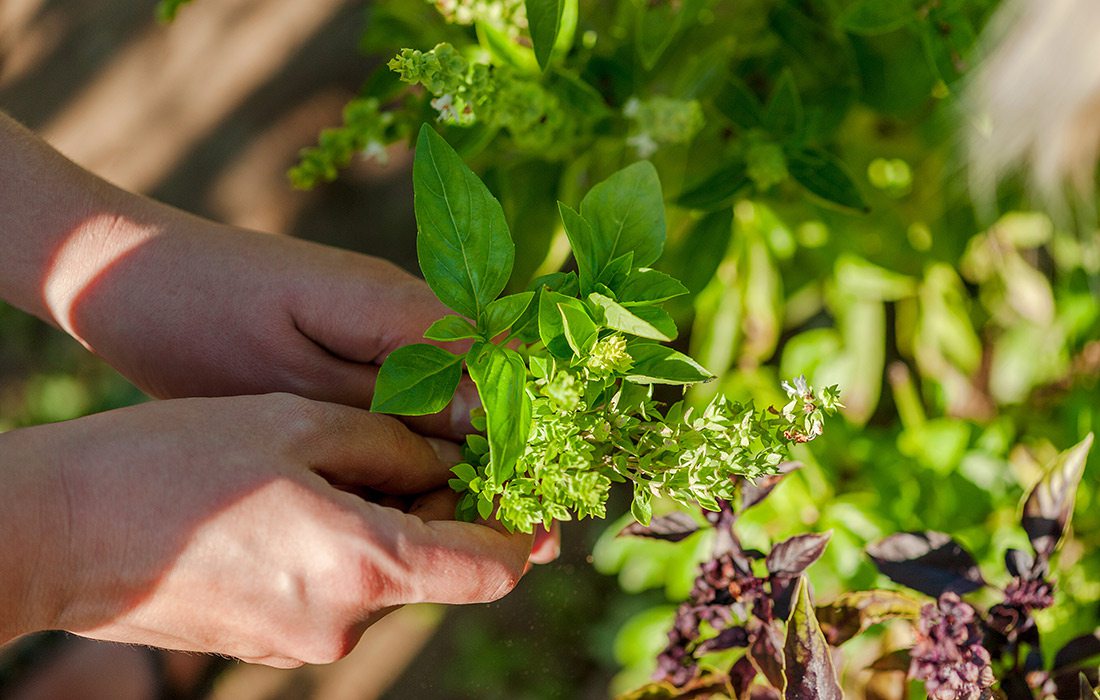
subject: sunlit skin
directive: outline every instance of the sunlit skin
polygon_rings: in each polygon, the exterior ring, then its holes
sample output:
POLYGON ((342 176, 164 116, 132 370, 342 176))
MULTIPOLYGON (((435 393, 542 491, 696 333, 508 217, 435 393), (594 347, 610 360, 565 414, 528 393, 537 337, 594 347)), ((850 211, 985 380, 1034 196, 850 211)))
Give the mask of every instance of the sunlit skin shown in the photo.
POLYGON ((445 312, 422 282, 382 260, 300 241, 219 225, 115 188, 76 166, 0 114, 0 251, 0 298, 62 328, 154 397, 174 399, 0 435, 0 607, 0 642, 40 629, 62 628, 95 638, 225 654, 277 666, 332 661, 347 653, 368 625, 393 606, 420 601, 460 603, 496 599, 515 586, 529 559, 542 562, 556 555, 556 544, 544 537, 533 556, 531 536, 507 535, 488 525, 453 522, 453 498, 444 486, 459 452, 452 442, 465 432, 474 393, 466 385, 449 411, 407 423, 366 412, 379 362, 396 347, 420 340, 422 331, 445 312))

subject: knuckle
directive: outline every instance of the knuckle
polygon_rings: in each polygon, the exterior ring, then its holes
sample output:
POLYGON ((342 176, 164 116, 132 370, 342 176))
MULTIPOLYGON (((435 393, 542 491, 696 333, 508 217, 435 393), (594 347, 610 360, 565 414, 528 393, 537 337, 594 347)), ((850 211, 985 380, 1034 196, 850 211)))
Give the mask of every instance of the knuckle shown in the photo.
POLYGON ((298 654, 303 662, 312 665, 321 665, 333 663, 347 656, 354 649, 359 637, 349 629, 341 633, 332 633, 321 635, 310 643, 302 647, 298 654))

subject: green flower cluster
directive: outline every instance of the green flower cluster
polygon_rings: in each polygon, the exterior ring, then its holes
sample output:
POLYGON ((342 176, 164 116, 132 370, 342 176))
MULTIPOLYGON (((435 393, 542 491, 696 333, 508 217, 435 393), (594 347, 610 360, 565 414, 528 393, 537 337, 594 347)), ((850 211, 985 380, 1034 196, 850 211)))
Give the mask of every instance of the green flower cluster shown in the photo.
POLYGON ((404 48, 388 65, 406 83, 423 86, 433 97, 430 104, 438 113, 438 121, 463 127, 479 123, 489 128, 506 130, 520 150, 543 155, 561 153, 576 142, 583 120, 566 111, 557 95, 542 83, 508 65, 492 65, 467 60, 451 44, 443 43, 426 52, 404 48))
POLYGON ((528 27, 525 3, 523 0, 427 0, 430 4, 434 5, 444 19, 450 23, 462 25, 473 25, 477 23, 484 23, 503 31, 511 38, 516 38, 528 27))
POLYGON ((343 111, 343 126, 326 129, 321 132, 317 146, 306 148, 301 151, 299 163, 287 172, 293 186, 299 189, 310 189, 320 181, 335 181, 340 169, 347 167, 356 154, 385 163, 387 159, 386 144, 394 140, 388 131, 394 121, 393 113, 382 111, 378 100, 373 98, 356 98, 347 104, 343 111))
POLYGON ((622 111, 624 116, 632 122, 631 134, 626 141, 636 150, 640 158, 648 158, 661 146, 665 145, 689 143, 703 126, 705 121, 702 107, 698 101, 673 98, 659 95, 643 100, 632 98, 625 103, 622 111))
POLYGON ((465 462, 455 467, 451 487, 463 494, 458 509, 459 518, 488 517, 495 502, 499 519, 522 532, 555 520, 605 516, 605 504, 613 483, 632 482, 634 491, 633 513, 640 522, 649 522, 652 497, 666 497, 690 508, 697 504, 717 512, 720 500, 733 500, 737 476, 751 479, 775 473, 791 445, 812 440, 822 432, 822 417, 841 407, 835 386, 815 393, 802 377, 783 385, 791 401, 781 409, 762 410, 718 396, 700 411, 679 402, 664 411, 652 395, 653 384, 640 385, 628 380, 632 364, 625 336, 614 332, 598 342, 589 354, 566 362, 529 355, 530 374, 525 391, 531 400, 532 427, 524 450, 515 466, 515 475, 501 484, 489 476, 489 444, 481 435, 472 435, 464 451, 465 462), (614 365, 606 363, 605 355, 615 355, 614 365))

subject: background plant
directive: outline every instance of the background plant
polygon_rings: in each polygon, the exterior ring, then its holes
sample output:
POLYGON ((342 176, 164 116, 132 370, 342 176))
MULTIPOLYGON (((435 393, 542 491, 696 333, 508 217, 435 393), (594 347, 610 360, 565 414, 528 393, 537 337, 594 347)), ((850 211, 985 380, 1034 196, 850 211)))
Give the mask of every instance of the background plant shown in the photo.
MULTIPOLYGON (((760 2, 584 3, 573 28, 563 19, 543 71, 515 14, 440 13, 428 3, 377 3, 371 7, 363 47, 388 61, 406 48, 426 52, 447 41, 466 64, 467 77, 512 83, 506 94, 527 96, 500 104, 533 110, 521 137, 500 125, 496 104, 472 123, 447 125, 443 133, 475 167, 499 199, 518 249, 506 292, 525 290, 533 277, 558 269, 567 255, 555 201, 577 202, 588 187, 646 152, 673 198, 667 207, 668 249, 658 268, 682 280, 689 293, 668 303, 669 314, 693 330, 679 345, 720 378, 693 390, 689 400, 704 402, 717 393, 766 405, 782 403, 777 379, 804 373, 814 385, 842 384, 847 408, 830 441, 794 450, 804 467, 784 482, 785 497, 760 504, 738 522, 747 547, 761 549, 810 527, 833 532, 831 544, 808 574, 821 598, 884 583, 861 552, 864 545, 900 531, 949 531, 988 570, 1000 565, 999 552, 1028 545, 1013 524, 1018 502, 1057 451, 1095 430, 1100 328, 1097 301, 1100 250, 1095 232, 1066 230, 1035 211, 1011 184, 1002 191, 997 220, 977 220, 950 150, 963 115, 956 99, 959 82, 975 59, 972 45, 996 2, 760 2), (672 110, 677 131, 653 123, 672 110), (589 115, 586 121, 567 121, 573 111, 589 115), (552 149, 540 133, 553 128, 552 149)), ((631 591, 661 589, 648 610, 609 606, 609 625, 627 625, 616 649, 626 669, 617 687, 634 687, 649 677, 673 612, 658 599, 685 600, 707 547, 703 533, 687 541, 684 553, 669 554, 648 541, 611 542, 611 529, 596 549, 596 563, 631 591)), ((469 119, 425 85, 413 88, 382 68, 349 107, 346 124, 321 137, 318 150, 305 154, 296 182, 338 175, 340 165, 361 151, 380 156, 386 143, 410 138, 421 121, 469 119)), ((1072 534, 1063 546, 1058 605, 1035 616, 1048 650, 1096 628, 1100 595, 1094 457, 1087 464, 1072 534)), ((880 652, 872 632, 864 648, 846 646, 871 662, 880 652)))

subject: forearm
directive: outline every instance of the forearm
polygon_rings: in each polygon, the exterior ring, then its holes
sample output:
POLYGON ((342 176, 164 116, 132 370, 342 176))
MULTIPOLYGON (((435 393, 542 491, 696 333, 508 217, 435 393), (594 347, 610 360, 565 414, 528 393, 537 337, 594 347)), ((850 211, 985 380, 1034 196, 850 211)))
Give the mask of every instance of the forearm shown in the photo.
POLYGON ((39 317, 72 332, 69 316, 73 302, 102 269, 160 229, 155 219, 161 214, 151 201, 119 189, 77 166, 4 114, 0 113, 0 230, 0 248, 4 253, 0 273, 0 298, 39 317))
POLYGON ((60 540, 63 536, 63 518, 58 515, 63 508, 64 494, 54 483, 59 472, 51 467, 49 451, 32 445, 39 433, 47 428, 33 428, 0 434, 0 644, 26 633, 48 628, 57 615, 61 598, 56 587, 65 565, 58 558, 64 556, 65 547, 60 540))

